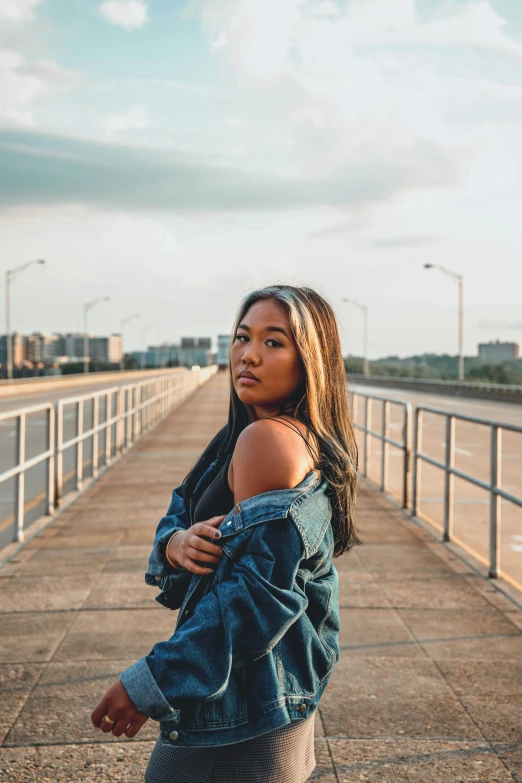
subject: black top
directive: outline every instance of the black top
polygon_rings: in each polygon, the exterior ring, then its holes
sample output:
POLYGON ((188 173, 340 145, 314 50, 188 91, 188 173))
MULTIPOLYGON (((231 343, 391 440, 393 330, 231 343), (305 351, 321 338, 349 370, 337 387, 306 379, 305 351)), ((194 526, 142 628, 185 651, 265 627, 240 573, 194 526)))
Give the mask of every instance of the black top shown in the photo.
MULTIPOLYGON (((234 496, 228 482, 228 469, 232 455, 229 455, 220 471, 211 483, 204 491, 197 503, 194 510, 194 521, 197 522, 205 521, 215 516, 224 515, 228 514, 234 506, 234 496)), ((303 438, 314 460, 314 466, 317 461, 317 457, 307 440, 297 426, 283 419, 276 417, 266 417, 276 420, 292 429, 303 438)))
POLYGON ((228 513, 234 506, 234 496, 228 483, 228 469, 232 455, 229 455, 225 463, 215 478, 211 483, 204 491, 197 503, 194 510, 194 521, 199 522, 208 520, 213 517, 228 513))

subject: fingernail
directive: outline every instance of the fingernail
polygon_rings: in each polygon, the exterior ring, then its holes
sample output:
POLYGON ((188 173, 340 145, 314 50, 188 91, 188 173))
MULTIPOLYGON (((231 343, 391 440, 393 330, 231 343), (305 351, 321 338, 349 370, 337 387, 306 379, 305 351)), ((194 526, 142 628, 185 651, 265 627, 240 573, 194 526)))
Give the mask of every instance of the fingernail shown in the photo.
POLYGON ((216 531, 214 535, 215 538, 217 538, 221 537, 221 533, 220 531, 216 531))

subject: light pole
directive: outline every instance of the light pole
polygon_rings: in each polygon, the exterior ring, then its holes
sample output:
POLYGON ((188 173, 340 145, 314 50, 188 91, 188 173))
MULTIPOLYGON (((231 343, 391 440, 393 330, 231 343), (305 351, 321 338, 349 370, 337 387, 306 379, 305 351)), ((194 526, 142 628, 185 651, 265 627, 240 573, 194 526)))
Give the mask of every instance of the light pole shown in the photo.
POLYGON ((452 278, 458 285, 458 340, 459 362, 458 376, 460 381, 464 381, 464 364, 463 341, 463 277, 459 274, 442 266, 437 264, 425 263, 423 268, 428 269, 435 268, 452 278))
POLYGON ((124 344, 123 335, 124 325, 130 321, 135 319, 139 319, 141 316, 138 314, 134 314, 121 320, 120 326, 121 342, 121 351, 120 366, 120 370, 123 371, 124 369, 124 344))
POLYGON ((45 264, 45 259, 38 259, 26 263, 11 270, 6 270, 6 353, 7 375, 8 380, 12 380, 13 376, 13 349, 11 337, 11 312, 10 293, 11 281, 15 279, 16 275, 19 274, 30 266, 37 264, 45 264))
POLYGON ((352 299, 347 298, 343 298, 343 301, 350 304, 360 309, 363 313, 363 372, 364 376, 370 376, 369 365, 368 351, 369 335, 369 309, 367 305, 364 305, 352 299))
POLYGON ((109 301, 111 297, 104 296, 83 305, 83 311, 84 342, 84 373, 89 373, 89 359, 90 361, 88 342, 88 311, 96 304, 103 301, 109 301))
MULTIPOLYGON (((155 326, 150 326, 142 329, 141 328, 141 333, 142 337, 146 332, 153 330, 155 330, 158 328, 155 326)), ((141 369, 145 369, 146 359, 146 351, 147 350, 143 351, 142 356, 141 369)))

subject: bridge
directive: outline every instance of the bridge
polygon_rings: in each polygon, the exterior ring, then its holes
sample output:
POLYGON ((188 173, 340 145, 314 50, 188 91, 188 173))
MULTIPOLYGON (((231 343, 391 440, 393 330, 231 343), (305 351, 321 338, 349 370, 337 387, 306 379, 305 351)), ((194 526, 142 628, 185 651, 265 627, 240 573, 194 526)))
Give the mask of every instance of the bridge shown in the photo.
MULTIPOLYGON (((477 401, 406 399, 402 389, 399 406, 366 396, 396 399, 392 390, 358 388, 353 398, 366 480, 362 484, 356 517, 364 545, 334 561, 340 575, 341 657, 316 718, 316 782, 435 783, 522 781, 522 610, 514 579, 488 579, 489 553, 481 559, 478 534, 470 542, 462 532, 459 514, 451 518, 451 542, 442 543, 435 510, 445 506, 445 488, 426 472, 437 467, 421 459, 428 451, 444 462, 453 427, 454 467, 487 483, 490 474, 480 474, 482 450, 491 457, 490 443, 465 428, 484 427, 462 418, 441 429, 425 420, 423 444, 403 441, 407 402, 467 416, 477 401), (418 515, 411 517, 412 463, 423 462, 418 480, 418 515)), ((93 706, 123 668, 173 632, 176 614, 159 607, 142 579, 155 527, 168 505, 170 494, 227 416, 227 380, 225 374, 205 371, 135 380, 124 393, 114 384, 97 389, 69 389, 73 402, 57 408, 30 394, 15 402, 37 410, 15 418, 14 442, 27 435, 26 463, 50 445, 41 434, 45 417, 62 416, 70 430, 61 433, 62 463, 59 467, 54 442, 40 463, 63 479, 60 497, 56 497, 56 483, 47 476, 43 503, 52 506, 53 515, 42 515, 32 525, 23 512, 37 486, 21 482, 28 493, 9 514, 22 523, 20 540, 6 544, 1 577, 0 691, 2 698, 0 781, 63 781, 139 783, 154 742, 156 725, 150 720, 136 739, 122 741, 95 731, 88 720, 93 706), (73 455, 69 469, 65 464, 66 449, 73 455)), ((505 468, 506 494, 516 490, 517 433, 507 429, 513 440, 503 452, 514 465, 513 477, 505 468)), ((481 507, 464 489, 458 487, 451 497, 454 508, 481 507)), ((507 425, 516 421, 517 411, 507 407, 493 411, 507 425)), ((12 421, 12 409, 3 411, 1 422, 12 421)), ((1 470, 9 470, 7 448, 1 470)), ((21 529, 9 522, 10 536, 21 529)))

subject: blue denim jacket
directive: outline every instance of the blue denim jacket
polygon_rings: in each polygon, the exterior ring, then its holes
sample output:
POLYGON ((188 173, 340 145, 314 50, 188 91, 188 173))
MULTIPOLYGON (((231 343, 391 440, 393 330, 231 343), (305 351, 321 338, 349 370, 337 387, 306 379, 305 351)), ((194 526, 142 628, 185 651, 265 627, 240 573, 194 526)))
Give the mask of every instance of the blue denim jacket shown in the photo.
MULTIPOLYGON (((170 566, 164 557, 165 545, 174 531, 187 529, 193 521, 192 502, 185 508, 181 486, 174 490, 167 514, 159 523, 145 580, 161 588, 157 601, 171 608, 180 608, 175 633, 169 640, 156 643, 150 653, 121 673, 121 681, 138 710, 159 722, 162 740, 170 745, 211 746, 240 742, 294 721, 304 721, 315 710, 339 657, 338 574, 332 562, 334 541, 326 483, 314 469, 297 487, 260 494, 237 504, 220 525, 223 555, 213 575, 199 576, 170 566)), ((201 481, 209 482, 221 467, 216 461, 208 468, 201 481)))

